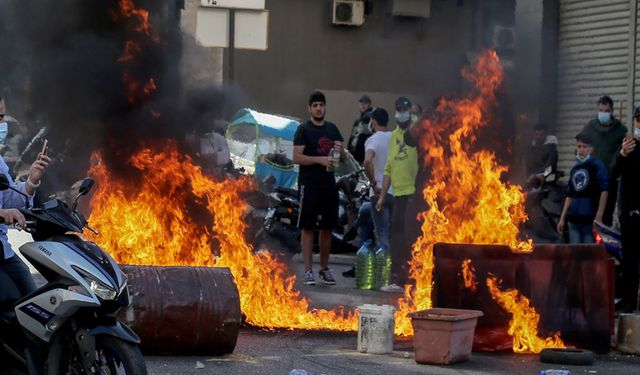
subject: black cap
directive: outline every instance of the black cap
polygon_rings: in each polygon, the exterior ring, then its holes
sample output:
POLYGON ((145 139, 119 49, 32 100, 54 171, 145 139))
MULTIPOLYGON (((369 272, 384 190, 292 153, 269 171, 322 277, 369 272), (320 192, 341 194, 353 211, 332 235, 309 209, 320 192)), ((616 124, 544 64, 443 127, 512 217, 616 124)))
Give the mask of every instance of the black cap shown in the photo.
POLYGON ((359 102, 365 102, 371 104, 371 102, 372 102, 370 97, 369 96, 365 94, 366 95, 362 95, 362 96, 359 100, 359 102))
POLYGON ((378 107, 374 108, 370 115, 371 118, 376 120, 379 125, 383 126, 387 126, 389 118, 389 116, 387 112, 384 108, 378 107))
POLYGON ((635 108, 634 113, 634 117, 639 117, 640 115, 640 106, 639 106, 635 108))
POLYGON ((319 102, 326 103, 326 99, 324 94, 322 92, 318 91, 315 91, 311 93, 309 99, 309 105, 310 105, 315 102, 319 102))
POLYGON ((411 105, 411 101, 408 98, 404 97, 400 97, 395 101, 395 106, 396 110, 400 110, 405 111, 410 109, 412 104, 411 105))

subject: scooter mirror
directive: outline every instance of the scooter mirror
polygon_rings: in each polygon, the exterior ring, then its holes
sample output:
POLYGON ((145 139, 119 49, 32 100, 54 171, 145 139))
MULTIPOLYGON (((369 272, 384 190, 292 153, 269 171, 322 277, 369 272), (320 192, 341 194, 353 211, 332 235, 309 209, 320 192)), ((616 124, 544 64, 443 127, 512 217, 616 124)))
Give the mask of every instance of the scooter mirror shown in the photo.
POLYGON ((9 180, 7 176, 3 174, 0 174, 0 191, 2 190, 6 190, 10 188, 10 184, 9 180))
MULTIPOLYGON (((87 194, 91 189, 94 184, 94 180, 90 178, 85 178, 79 188, 79 191, 78 196, 82 196, 87 194)), ((1 187, 2 182, 0 180, 0 189, 1 187)))

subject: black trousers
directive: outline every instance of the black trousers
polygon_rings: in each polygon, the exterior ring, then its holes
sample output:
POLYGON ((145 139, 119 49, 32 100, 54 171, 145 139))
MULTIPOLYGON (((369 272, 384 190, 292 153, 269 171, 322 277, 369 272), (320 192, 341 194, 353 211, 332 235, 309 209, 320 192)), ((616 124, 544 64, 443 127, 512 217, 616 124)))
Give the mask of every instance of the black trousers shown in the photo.
POLYGON ((412 253, 412 246, 418 237, 420 228, 417 216, 419 209, 415 197, 415 193, 411 195, 395 197, 393 199, 393 207, 391 219, 390 242, 390 246, 392 262, 392 271, 394 282, 401 286, 409 282, 409 263, 412 253))
POLYGON ((609 187, 607 200, 602 220, 605 225, 610 226, 613 224, 613 217, 617 202, 618 190, 619 183, 618 179, 610 178, 609 181, 609 187))
POLYGON ((617 287, 621 290, 621 295, 624 305, 633 309, 637 308, 638 298, 638 293, 640 278, 640 215, 631 216, 627 213, 620 216, 621 227, 623 259, 621 264, 622 268, 621 285, 617 287))

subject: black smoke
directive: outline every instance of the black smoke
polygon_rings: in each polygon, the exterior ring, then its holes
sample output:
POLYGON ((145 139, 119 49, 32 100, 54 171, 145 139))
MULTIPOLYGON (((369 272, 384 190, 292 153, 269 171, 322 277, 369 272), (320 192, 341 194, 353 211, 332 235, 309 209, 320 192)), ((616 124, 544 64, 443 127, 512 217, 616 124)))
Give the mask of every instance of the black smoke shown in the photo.
POLYGON ((0 96, 5 97, 9 111, 34 133, 42 126, 47 126, 51 155, 62 160, 58 172, 53 167, 48 176, 63 186, 86 175, 91 152, 100 148, 111 170, 127 171, 126 160, 131 153, 160 139, 172 138, 181 141, 189 130, 209 127, 211 119, 221 116, 225 98, 222 90, 207 82, 197 89, 183 87, 179 74, 183 36, 180 29, 180 14, 183 2, 179 0, 134 0, 135 7, 148 10, 151 30, 147 35, 138 31, 140 20, 138 16, 125 17, 121 14, 119 0, 0 0, 0 96), (139 85, 138 94, 151 78, 157 87, 147 95, 138 95, 132 100, 128 86, 132 80, 139 85), (136 42, 135 58, 129 61, 121 61, 128 41, 136 42), (123 78, 126 73, 129 83, 123 78))

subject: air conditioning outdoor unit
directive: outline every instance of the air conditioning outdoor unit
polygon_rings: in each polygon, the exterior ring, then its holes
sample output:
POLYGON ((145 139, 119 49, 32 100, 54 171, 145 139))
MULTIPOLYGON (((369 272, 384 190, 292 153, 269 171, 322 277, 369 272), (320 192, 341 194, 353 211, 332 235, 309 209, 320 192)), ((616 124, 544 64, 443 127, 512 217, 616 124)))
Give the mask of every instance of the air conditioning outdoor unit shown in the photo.
POLYGON ((332 7, 332 23, 338 25, 360 26, 360 25, 364 24, 364 2, 361 0, 333 0, 332 7))

